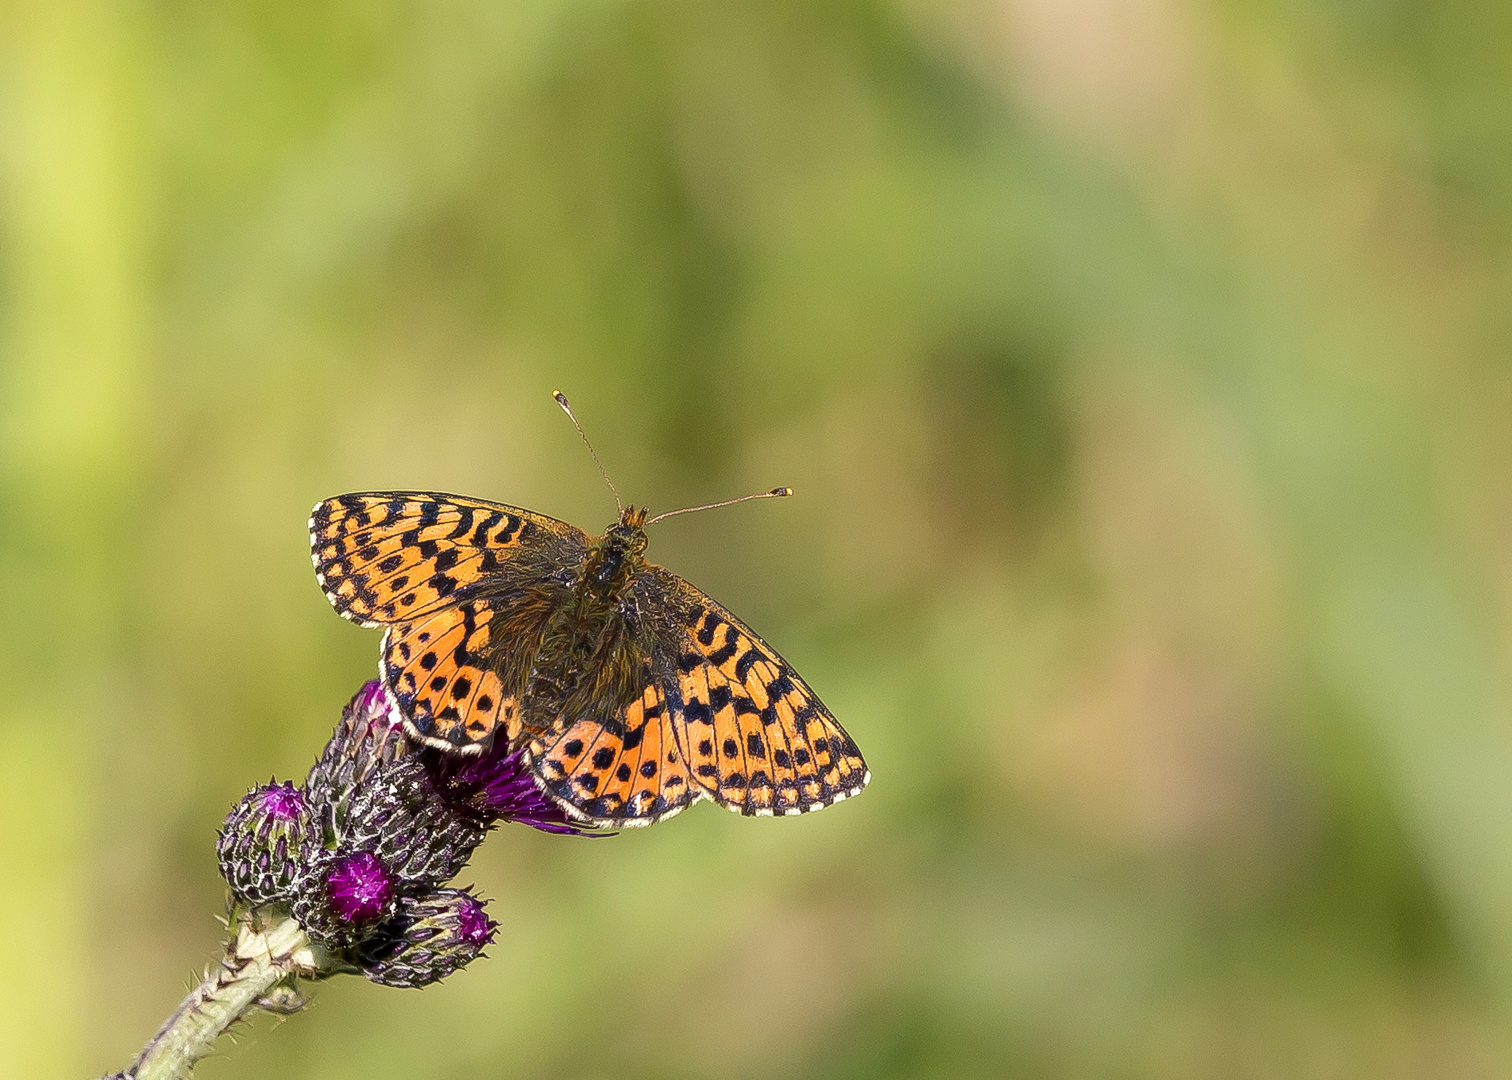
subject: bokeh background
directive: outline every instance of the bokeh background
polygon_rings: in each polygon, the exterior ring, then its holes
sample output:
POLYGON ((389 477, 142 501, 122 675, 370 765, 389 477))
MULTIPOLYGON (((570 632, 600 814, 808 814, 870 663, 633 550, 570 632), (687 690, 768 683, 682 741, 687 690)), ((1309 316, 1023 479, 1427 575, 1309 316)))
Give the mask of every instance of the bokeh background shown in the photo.
POLYGON ((198 1073, 207 1078, 1504 1077, 1512 1070, 1512 8, 1492 0, 587 0, 368 2, 11 0, 0 12, 0 1073, 37 1078, 93 1076, 125 1065, 217 949, 222 898, 211 845, 224 812, 254 781, 302 776, 349 697, 375 669, 377 638, 333 616, 310 574, 304 523, 313 501, 349 489, 416 487, 476 493, 601 529, 614 506, 549 390, 566 389, 625 496, 659 510, 791 483, 800 497, 673 520, 654 530, 652 555, 731 605, 803 670, 866 751, 875 780, 862 799, 799 821, 743 820, 705 806, 657 828, 593 843, 509 828, 491 837, 469 870, 503 927, 490 959, 423 993, 336 979, 294 1020, 260 1019, 198 1073))

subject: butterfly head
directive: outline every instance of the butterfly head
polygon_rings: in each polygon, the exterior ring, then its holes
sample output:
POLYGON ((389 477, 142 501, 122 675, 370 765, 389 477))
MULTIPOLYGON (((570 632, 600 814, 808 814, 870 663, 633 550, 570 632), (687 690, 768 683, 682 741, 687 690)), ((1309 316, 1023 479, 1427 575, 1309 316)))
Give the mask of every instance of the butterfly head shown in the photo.
POLYGON ((586 578, 600 593, 609 594, 617 591, 644 562, 642 555, 648 542, 645 530, 646 509, 628 506, 623 509, 619 520, 608 528, 603 536, 595 543, 586 568, 586 578))

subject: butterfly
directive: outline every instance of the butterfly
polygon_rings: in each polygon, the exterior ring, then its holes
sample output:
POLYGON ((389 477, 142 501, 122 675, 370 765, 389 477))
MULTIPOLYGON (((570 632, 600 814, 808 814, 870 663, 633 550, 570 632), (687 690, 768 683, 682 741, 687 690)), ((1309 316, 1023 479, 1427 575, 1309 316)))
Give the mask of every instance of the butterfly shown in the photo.
POLYGON ((574 816, 595 825, 622 827, 651 824, 706 798, 746 816, 793 815, 820 809, 861 792, 871 776, 854 741, 790 664, 730 611, 680 577, 645 560, 647 510, 627 505, 601 537, 530 510, 440 492, 391 491, 340 495, 317 504, 308 523, 318 583, 339 614, 363 627, 384 628, 379 673, 408 732, 424 743, 458 754, 480 753, 500 737, 525 748, 536 784, 574 816))

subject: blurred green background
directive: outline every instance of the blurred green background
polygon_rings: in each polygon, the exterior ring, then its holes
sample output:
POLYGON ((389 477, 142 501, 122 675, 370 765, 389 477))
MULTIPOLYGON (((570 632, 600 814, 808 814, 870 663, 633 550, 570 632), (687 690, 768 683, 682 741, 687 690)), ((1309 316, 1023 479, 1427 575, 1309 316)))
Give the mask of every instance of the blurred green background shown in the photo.
POLYGON ((743 820, 706 806, 646 832, 590 843, 508 828, 490 838, 469 870, 503 927, 490 959, 423 993, 336 979, 289 1023, 258 1019, 203 1078, 823 1077, 1507 1077, 1512 1061, 1512 7, 1492 0, 1170 0, 329 2, 14 0, 0 4, 0 1045, 0 1074, 41 1079, 123 1068, 218 948, 215 828, 251 783, 303 775, 348 697, 374 672, 378 637, 336 619, 312 580, 304 528, 311 503, 342 490, 416 486, 493 497, 601 530, 613 504, 548 391, 566 389, 625 497, 661 510, 790 483, 800 496, 658 525, 650 553, 740 612, 803 671, 866 751, 875 781, 860 800, 799 821, 743 820))

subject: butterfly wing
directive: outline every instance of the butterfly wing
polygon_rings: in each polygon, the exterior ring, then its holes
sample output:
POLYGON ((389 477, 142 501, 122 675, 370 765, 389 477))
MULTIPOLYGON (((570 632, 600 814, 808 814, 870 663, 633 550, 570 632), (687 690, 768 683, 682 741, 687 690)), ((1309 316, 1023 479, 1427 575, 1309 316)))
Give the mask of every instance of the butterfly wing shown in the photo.
POLYGON ((483 584, 504 578, 543 579, 558 565, 571 565, 581 558, 591 539, 575 526, 524 509, 451 495, 403 491, 347 494, 317 503, 309 522, 313 562, 320 585, 334 608, 344 617, 365 627, 410 623, 456 603, 483 584))
POLYGON ((657 566, 647 569, 652 591, 673 598, 668 606, 677 621, 667 629, 676 658, 676 699, 672 727, 691 776, 711 799, 734 812, 755 816, 792 815, 824 808, 861 792, 871 776, 855 743, 814 692, 776 651, 726 608, 684 580, 657 566))
POLYGON ((597 825, 631 827, 647 825, 671 816, 705 796, 702 788, 693 782, 674 734, 672 714, 663 682, 653 677, 649 663, 643 670, 641 694, 606 718, 565 719, 531 740, 530 759, 540 787, 574 815, 597 825))
POLYGON ((518 731, 518 694, 506 688, 483 654, 492 641, 494 611, 486 601, 467 600, 411 621, 394 625, 384 635, 379 672, 413 735, 430 744, 463 752, 480 752, 497 726, 518 731))
POLYGON ((664 568, 648 566, 632 588, 634 605, 647 632, 646 658, 629 705, 606 716, 594 716, 591 709, 566 707, 557 723, 531 741, 531 758, 540 786, 573 814, 595 824, 621 827, 651 824, 705 797, 746 816, 790 815, 820 809, 860 792, 871 777, 855 744, 824 705, 781 656, 724 607, 664 568))
POLYGON ((513 738, 519 733, 519 695, 531 652, 554 600, 553 569, 580 560, 589 540, 581 530, 546 516, 513 507, 449 495, 408 492, 381 492, 338 496, 317 505, 310 520, 312 555, 320 585, 339 614, 364 626, 386 626, 379 671, 411 733, 429 744, 464 753, 480 751, 498 728, 513 738))

